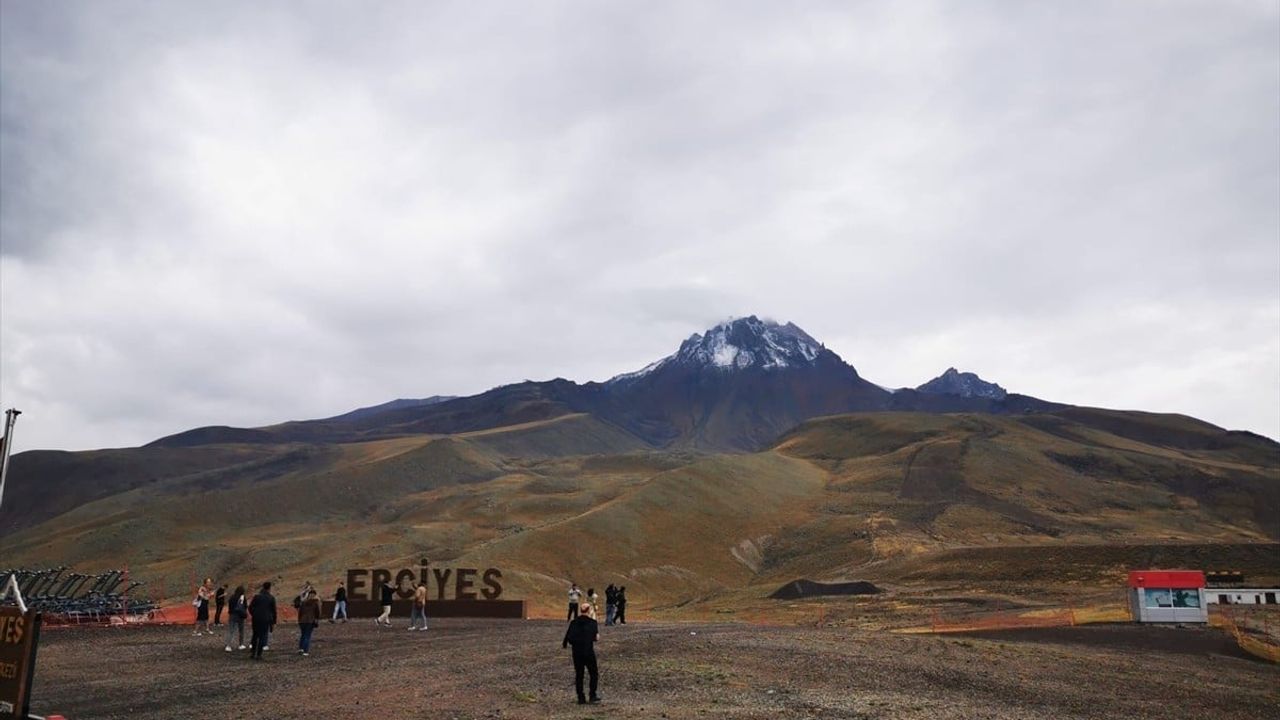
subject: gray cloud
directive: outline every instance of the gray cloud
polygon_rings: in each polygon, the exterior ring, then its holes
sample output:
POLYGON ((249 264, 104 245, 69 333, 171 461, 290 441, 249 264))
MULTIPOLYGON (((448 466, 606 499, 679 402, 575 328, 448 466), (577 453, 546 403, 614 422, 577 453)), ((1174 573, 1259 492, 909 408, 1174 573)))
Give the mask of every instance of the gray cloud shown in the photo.
POLYGON ((974 370, 1014 390, 1070 402, 1177 412, 1280 437, 1280 16, 1274 3, 874 4, 540 4, 536 10, 473 4, 18 2, 0 4, 0 402, 23 409, 19 448, 127 445, 203 423, 255 424, 326 415, 400 396, 471 393, 526 378, 602 379, 666 355, 686 336, 726 316, 758 313, 796 321, 881 385, 917 385, 952 364, 974 370))

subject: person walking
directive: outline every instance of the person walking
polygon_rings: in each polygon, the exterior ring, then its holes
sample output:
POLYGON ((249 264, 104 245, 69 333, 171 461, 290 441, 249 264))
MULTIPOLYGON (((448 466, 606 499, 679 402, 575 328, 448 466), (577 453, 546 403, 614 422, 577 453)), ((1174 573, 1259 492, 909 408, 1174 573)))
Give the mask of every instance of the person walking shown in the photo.
POLYGON ((309 590, 298 611, 297 619, 300 631, 299 646, 298 652, 305 657, 309 656, 309 652, 313 633, 319 623, 322 612, 318 594, 315 589, 309 590))
POLYGON ((428 591, 425 583, 420 582, 415 589, 411 611, 411 622, 408 629, 412 631, 420 629, 424 631, 428 629, 426 614, 427 595, 428 591), (417 627, 420 619, 421 627, 417 627))
POLYGON ((244 585, 239 585, 232 594, 227 608, 228 616, 225 651, 230 653, 233 649, 233 639, 238 635, 238 650, 246 649, 244 638, 244 628, 245 620, 248 615, 248 605, 244 585))
POLYGON ((593 645, 599 639, 598 624, 590 615, 592 611, 589 603, 582 603, 577 617, 570 623, 562 642, 562 649, 572 647, 572 654, 575 673, 575 686, 578 704, 599 703, 601 699, 598 694, 598 664, 593 645), (589 674, 589 697, 583 692, 584 670, 589 674))
POLYGON ((196 608, 196 624, 193 635, 199 636, 204 632, 213 635, 213 631, 209 626, 209 603, 214 594, 211 578, 206 578, 198 588, 193 603, 196 608))
POLYGON ((347 591, 345 586, 340 579, 337 585, 334 595, 334 610, 329 622, 335 624, 340 614, 344 623, 348 622, 347 609, 347 591))
POLYGON ((213 624, 217 626, 222 624, 221 617, 225 605, 227 586, 224 582, 217 589, 215 596, 216 607, 213 624))
POLYGON ((568 621, 572 621, 577 617, 582 594, 576 583, 571 583, 571 587, 568 593, 568 621))
POLYGON ((272 586, 270 581, 263 583, 260 591, 251 601, 248 607, 252 625, 251 658, 260 660, 269 643, 269 633, 277 619, 276 602, 270 591, 272 586))
POLYGON ((607 586, 605 593, 606 603, 606 613, 605 626, 612 626, 615 621, 617 588, 612 584, 607 586))
POLYGON ((627 601, 625 592, 626 590, 625 586, 621 586, 617 591, 616 600, 617 611, 616 624, 626 624, 625 613, 626 605, 627 601))
POLYGON ((389 627, 391 626, 390 616, 391 614, 394 589, 389 581, 384 581, 381 588, 381 600, 382 612, 379 617, 375 619, 375 624, 384 624, 389 627))

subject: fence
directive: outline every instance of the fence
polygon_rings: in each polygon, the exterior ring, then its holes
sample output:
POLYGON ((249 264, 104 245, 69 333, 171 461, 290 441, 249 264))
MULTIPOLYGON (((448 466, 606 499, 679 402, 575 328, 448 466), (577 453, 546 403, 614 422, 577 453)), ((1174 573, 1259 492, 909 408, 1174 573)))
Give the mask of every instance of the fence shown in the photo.
POLYGON ((1280 663, 1280 619, 1272 618, 1268 613, 1260 617, 1238 612, 1229 607, 1223 607, 1210 617, 1211 624, 1221 627, 1231 634, 1241 649, 1257 657, 1276 663, 1280 663))

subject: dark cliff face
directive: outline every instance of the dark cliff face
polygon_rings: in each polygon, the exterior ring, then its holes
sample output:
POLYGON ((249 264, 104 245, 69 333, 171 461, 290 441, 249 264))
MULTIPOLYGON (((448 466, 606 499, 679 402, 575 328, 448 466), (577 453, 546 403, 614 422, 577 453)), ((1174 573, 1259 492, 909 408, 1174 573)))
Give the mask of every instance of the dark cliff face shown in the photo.
POLYGON ((997 384, 984 381, 976 374, 969 372, 959 372, 953 367, 947 369, 943 374, 917 387, 917 391, 922 393, 951 395, 967 398, 984 398, 992 400, 1004 400, 1008 394, 1005 389, 997 384))

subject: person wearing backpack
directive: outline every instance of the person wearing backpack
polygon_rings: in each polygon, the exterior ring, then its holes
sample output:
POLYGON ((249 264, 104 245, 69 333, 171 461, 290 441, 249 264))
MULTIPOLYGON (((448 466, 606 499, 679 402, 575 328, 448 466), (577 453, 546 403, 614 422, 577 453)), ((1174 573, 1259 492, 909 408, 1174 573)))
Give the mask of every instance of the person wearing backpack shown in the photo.
POLYGON ((233 649, 232 640, 238 634, 238 649, 243 650, 247 648, 244 642, 244 630, 245 620, 248 615, 248 607, 244 585, 238 585, 232 594, 228 606, 228 616, 225 651, 230 653, 233 649))

